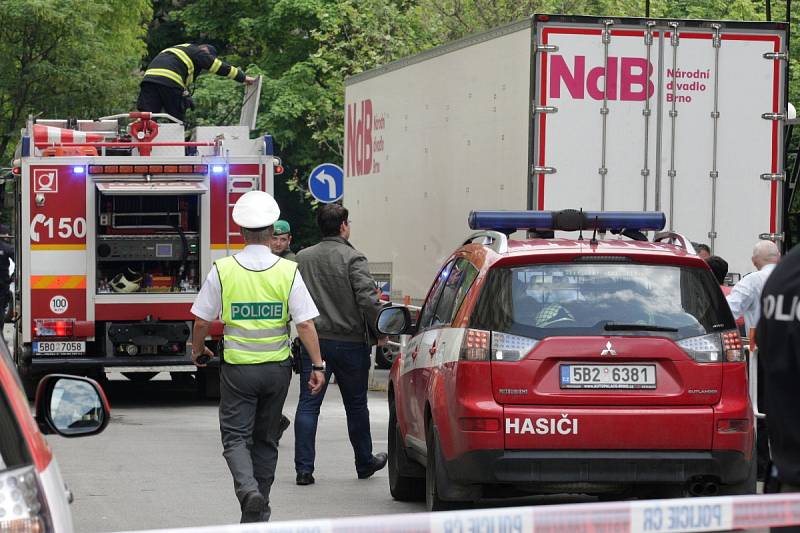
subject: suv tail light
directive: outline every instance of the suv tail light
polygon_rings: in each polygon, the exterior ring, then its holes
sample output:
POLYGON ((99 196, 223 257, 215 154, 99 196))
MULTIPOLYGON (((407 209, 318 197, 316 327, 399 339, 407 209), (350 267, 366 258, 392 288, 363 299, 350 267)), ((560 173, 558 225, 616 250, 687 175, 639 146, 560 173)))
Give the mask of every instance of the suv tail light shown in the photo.
POLYGON ((33 465, 0 473, 0 518, 0 533, 43 533, 50 530, 49 523, 49 513, 46 506, 43 502, 42 494, 33 465))
POLYGON ((491 360, 512 362, 521 360, 535 347, 538 341, 530 338, 499 332, 471 329, 467 329, 461 349, 460 359, 468 361, 487 361, 491 360))
POLYGON ((505 333, 495 332, 491 332, 491 351, 493 360, 502 361, 518 361, 524 358, 536 345, 539 341, 529 338, 505 333))
POLYGON ((718 333, 714 333, 706 335, 684 339, 677 341, 677 344, 691 357, 696 361, 702 363, 735 362, 741 362, 745 360, 741 339, 736 330, 731 330, 718 333))
POLYGON ((721 333, 723 344, 723 348, 725 352, 725 360, 729 362, 744 362, 746 359, 741 338, 737 330, 729 330, 721 333))
POLYGON ((35 335, 39 337, 70 337, 74 336, 75 326, 75 319, 36 319, 34 322, 35 335))
POLYGON ((467 329, 462 344, 460 354, 460 360, 471 361, 490 361, 490 338, 491 334, 489 331, 472 329, 467 329))

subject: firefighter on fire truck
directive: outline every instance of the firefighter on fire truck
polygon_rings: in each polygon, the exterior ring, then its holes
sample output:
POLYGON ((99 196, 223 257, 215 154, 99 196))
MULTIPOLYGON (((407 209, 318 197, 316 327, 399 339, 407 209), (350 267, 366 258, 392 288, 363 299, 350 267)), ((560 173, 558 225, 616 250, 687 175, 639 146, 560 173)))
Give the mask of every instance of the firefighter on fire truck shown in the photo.
POLYGON ((240 69, 217 59, 217 50, 213 45, 207 44, 196 45, 187 43, 174 46, 161 51, 150 63, 141 82, 137 105, 138 111, 148 111, 157 113, 163 111, 184 123, 186 109, 193 107, 188 88, 203 69, 221 76, 227 77, 241 83, 251 84, 255 82, 255 78, 248 76, 240 69))

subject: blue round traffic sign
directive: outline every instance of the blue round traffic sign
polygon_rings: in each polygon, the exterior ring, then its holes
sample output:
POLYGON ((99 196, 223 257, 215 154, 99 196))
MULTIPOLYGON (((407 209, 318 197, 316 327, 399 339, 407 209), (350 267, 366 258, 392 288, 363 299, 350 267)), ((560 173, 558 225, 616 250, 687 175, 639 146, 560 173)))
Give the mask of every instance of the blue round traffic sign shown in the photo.
POLYGON ((343 195, 343 185, 344 171, 340 166, 330 163, 327 163, 316 166, 312 171, 309 177, 308 184, 309 189, 314 198, 323 203, 332 203, 338 201, 343 195))

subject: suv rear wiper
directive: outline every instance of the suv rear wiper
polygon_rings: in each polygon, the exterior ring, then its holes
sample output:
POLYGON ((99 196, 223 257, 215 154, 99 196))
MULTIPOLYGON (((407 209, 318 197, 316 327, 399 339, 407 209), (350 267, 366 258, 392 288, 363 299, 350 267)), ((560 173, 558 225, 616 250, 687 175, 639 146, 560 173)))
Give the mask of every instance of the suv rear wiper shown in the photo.
POLYGON ((677 328, 663 326, 643 324, 613 323, 606 323, 603 327, 604 330, 609 331, 646 331, 669 332, 678 332, 677 328))

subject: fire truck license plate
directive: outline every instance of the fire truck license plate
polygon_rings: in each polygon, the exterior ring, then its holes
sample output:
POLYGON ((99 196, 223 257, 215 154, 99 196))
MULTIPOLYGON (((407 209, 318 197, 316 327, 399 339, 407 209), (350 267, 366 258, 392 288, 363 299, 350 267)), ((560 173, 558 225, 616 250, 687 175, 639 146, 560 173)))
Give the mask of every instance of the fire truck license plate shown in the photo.
POLYGON ((38 355, 81 355, 85 354, 86 348, 86 341, 38 341, 33 343, 33 352, 38 355))
POLYGON ((560 382, 561 388, 612 389, 656 389, 656 365, 560 365, 560 382))

